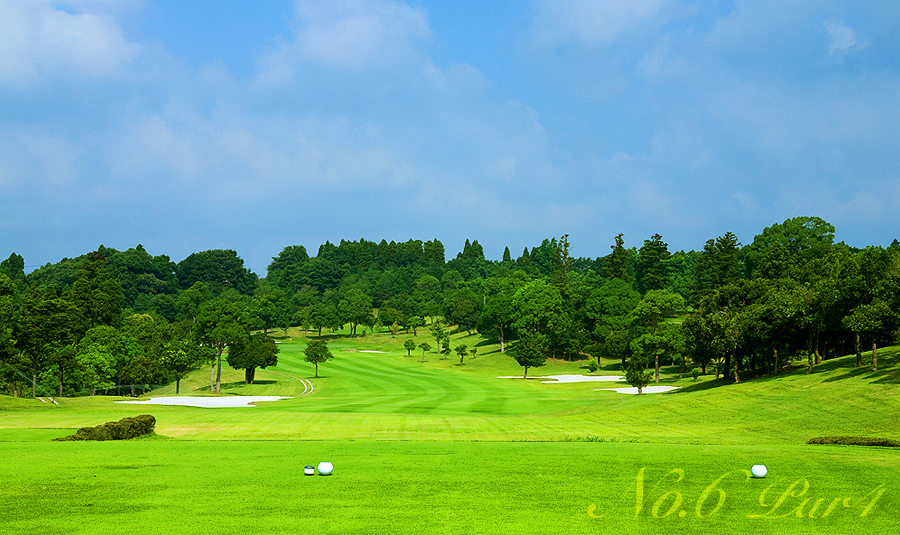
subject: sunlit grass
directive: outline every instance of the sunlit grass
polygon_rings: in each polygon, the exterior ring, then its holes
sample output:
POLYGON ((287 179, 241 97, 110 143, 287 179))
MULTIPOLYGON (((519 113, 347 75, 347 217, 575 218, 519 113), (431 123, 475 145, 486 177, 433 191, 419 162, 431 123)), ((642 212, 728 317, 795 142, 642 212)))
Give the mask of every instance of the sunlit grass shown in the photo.
MULTIPOLYGON (((826 361, 809 376, 803 367, 777 376, 746 377, 740 385, 709 377, 677 379, 677 367, 663 367, 662 383, 681 387, 673 393, 633 396, 597 389, 617 386, 609 383, 546 384, 536 379, 496 379, 522 373, 515 360, 474 336, 454 332, 453 343, 480 343, 477 358, 444 358, 437 352, 407 354, 401 345, 411 334, 327 338, 336 358, 320 366, 320 379, 313 379, 313 366, 303 361, 304 333, 277 333, 281 350, 278 367, 258 371, 258 384, 244 385, 242 372, 223 369, 223 395, 286 395, 291 399, 232 409, 128 405, 104 396, 59 399, 59 405, 30 399, 0 398, 0 528, 5 532, 61 534, 132 530, 148 533, 244 533, 664 533, 890 533, 897 526, 893 513, 900 504, 900 452, 885 448, 804 445, 813 436, 848 435, 900 439, 898 347, 879 350, 880 371, 855 367, 855 356, 826 361), (77 428, 145 413, 156 415, 158 437, 118 443, 50 443, 77 428), (302 476, 303 466, 325 460, 336 464, 333 477, 302 476), (748 480, 743 471, 760 462, 770 468, 766 480, 748 480), (306 396, 300 378, 312 380, 316 391, 306 396)), ((587 374, 587 361, 552 360, 529 375, 587 374)), ((205 368, 183 380, 181 395, 209 395, 210 370, 205 368)), ((620 375, 619 363, 604 360, 599 374, 620 375)), ((174 395, 174 385, 165 385, 151 394, 174 395)), ((434 342, 424 329, 415 340, 434 342)))

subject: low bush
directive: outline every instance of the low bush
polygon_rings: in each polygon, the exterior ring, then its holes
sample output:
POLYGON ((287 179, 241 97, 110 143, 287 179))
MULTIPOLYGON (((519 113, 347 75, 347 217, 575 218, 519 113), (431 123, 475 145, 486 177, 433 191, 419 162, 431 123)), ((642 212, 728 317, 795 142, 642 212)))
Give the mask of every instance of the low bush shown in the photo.
POLYGON ((58 441, 67 441, 90 440, 98 441, 109 440, 123 440, 130 439, 152 434, 155 427, 156 419, 151 415, 141 415, 136 417, 127 417, 117 422, 109 422, 99 426, 93 427, 85 427, 78 430, 75 434, 55 439, 58 441))
POLYGON ((601 368, 595 360, 591 359, 588 363, 587 367, 588 367, 589 372, 595 372, 597 371, 601 368))
POLYGON ((691 371, 694 380, 696 381, 701 374, 702 373, 700 368, 693 368, 691 371))
POLYGON ((870 446, 893 447, 900 447, 900 442, 891 439, 867 437, 835 436, 829 436, 827 437, 818 437, 808 440, 806 444, 830 444, 847 445, 870 446))

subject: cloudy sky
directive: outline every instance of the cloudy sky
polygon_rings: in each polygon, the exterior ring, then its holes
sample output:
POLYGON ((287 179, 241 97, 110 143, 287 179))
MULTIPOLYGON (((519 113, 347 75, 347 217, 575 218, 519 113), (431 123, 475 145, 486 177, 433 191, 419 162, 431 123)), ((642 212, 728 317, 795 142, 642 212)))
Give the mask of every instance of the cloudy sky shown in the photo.
POLYGON ((478 239, 489 258, 499 259, 505 245, 516 255, 546 238, 569 233, 575 256, 605 256, 619 231, 631 247, 659 232, 672 249, 701 249, 705 241, 732 230, 746 244, 765 227, 794 216, 818 215, 836 226, 836 238, 854 246, 887 245, 900 231, 900 2, 885 1, 485 0, 274 0, 258 3, 233 0, 0 0, 0 259, 16 251, 30 268, 107 246, 125 250, 141 242, 151 254, 167 254, 176 262, 195 251, 231 247, 260 275, 284 246, 302 244, 313 254, 324 240, 441 239, 452 258, 467 239, 478 239))

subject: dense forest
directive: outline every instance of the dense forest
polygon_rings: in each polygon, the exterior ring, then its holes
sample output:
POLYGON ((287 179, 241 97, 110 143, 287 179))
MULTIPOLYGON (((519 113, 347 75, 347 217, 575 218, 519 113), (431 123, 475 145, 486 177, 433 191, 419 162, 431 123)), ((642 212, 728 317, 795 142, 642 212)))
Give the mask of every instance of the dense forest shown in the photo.
POLYGON ((199 251, 176 263, 165 255, 152 256, 140 245, 122 252, 106 247, 24 273, 25 260, 14 252, 0 264, 0 392, 10 395, 136 395, 155 385, 178 380, 204 366, 210 369, 212 390, 219 389, 222 362, 244 371, 246 380, 252 383, 256 369, 277 364, 277 349, 271 331, 297 325, 315 335, 339 331, 353 337, 370 331, 430 329, 440 350, 450 354, 448 332, 467 331, 495 344, 526 368, 540 365, 547 359, 617 359, 633 385, 658 380, 660 363, 672 363, 704 373, 725 373, 735 382, 746 372, 777 374, 788 364, 804 363, 811 374, 821 360, 855 352, 860 367, 864 350, 873 352, 865 365, 877 368, 877 346, 896 342, 900 325, 900 243, 856 249, 834 239, 834 226, 816 217, 797 217, 766 228, 745 245, 730 231, 707 241, 700 250, 670 252, 661 234, 628 248, 622 235, 614 236, 608 255, 593 259, 571 257, 568 236, 548 239, 514 258, 507 247, 501 260, 487 260, 477 240, 465 243, 462 251, 448 261, 441 241, 376 242, 363 240, 321 244, 314 257, 301 245, 287 246, 271 261, 264 279, 249 271, 234 250, 199 251))

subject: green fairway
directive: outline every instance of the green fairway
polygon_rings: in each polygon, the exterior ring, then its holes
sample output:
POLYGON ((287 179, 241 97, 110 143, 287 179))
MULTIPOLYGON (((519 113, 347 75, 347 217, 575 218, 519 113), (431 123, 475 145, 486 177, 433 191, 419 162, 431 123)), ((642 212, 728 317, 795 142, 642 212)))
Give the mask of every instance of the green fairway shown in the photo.
POLYGON ((346 533, 655 533, 673 528, 683 533, 889 533, 897 526, 893 511, 900 506, 898 456, 888 450, 843 448, 703 446, 593 443, 357 442, 210 442, 143 440, 125 443, 0 443, 6 463, 1 467, 0 519, 6 533, 97 533, 116 529, 152 534, 191 533, 346 533), (336 471, 329 477, 302 475, 303 465, 331 460, 336 471), (767 462, 771 474, 763 480, 748 479, 744 473, 755 462, 767 462))
MULTIPOLYGON (((545 384, 539 380, 497 379, 500 375, 520 375, 522 370, 495 345, 480 346, 476 359, 444 359, 437 353, 407 355, 401 344, 409 336, 382 334, 330 340, 329 346, 336 358, 320 366, 318 380, 303 356, 304 338, 293 331, 281 339, 279 366, 257 372, 258 385, 243 385, 241 372, 229 370, 223 377, 223 395, 276 395, 292 397, 247 408, 207 409, 191 407, 120 404, 108 397, 58 399, 58 403, 0 397, 0 450, 5 461, 0 468, 0 527, 7 533, 91 533, 128 528, 147 533, 301 533, 647 533, 676 530, 682 533, 889 533, 897 525, 892 513, 900 503, 900 453, 890 448, 805 446, 813 436, 852 435, 900 439, 898 352, 894 347, 879 351, 880 372, 854 368, 855 356, 825 362, 809 376, 803 370, 731 384, 709 377, 678 379, 675 368, 664 368, 663 383, 681 388, 670 393, 635 396, 597 389, 623 385, 611 383, 545 384), (50 443, 80 427, 147 413, 156 416, 158 437, 118 443, 50 443), (302 476, 303 466, 328 460, 335 464, 334 476, 302 476), (745 472, 760 462, 770 469, 766 479, 749 479, 745 472), (300 378, 311 380, 315 390, 310 394, 300 378)), ((586 374, 585 361, 550 361, 528 375, 586 374)), ((198 371, 182 382, 181 395, 209 395, 209 369, 198 371)), ((604 361, 599 375, 619 375, 617 363, 604 361)), ((153 395, 174 395, 174 384, 153 391, 153 395)), ((463 333, 453 338, 476 342, 463 333)))

